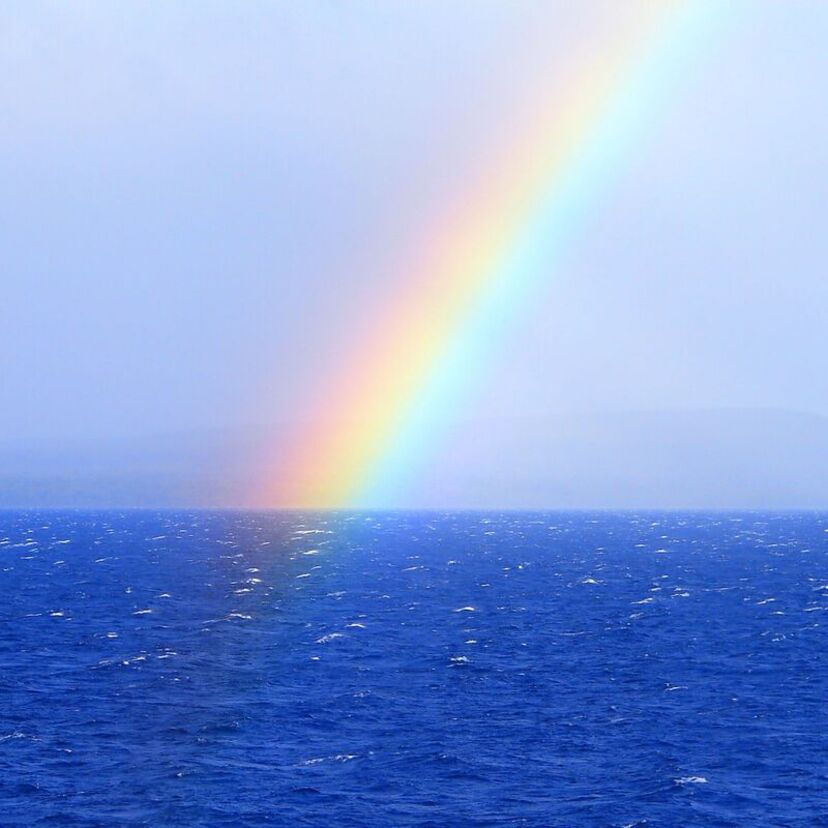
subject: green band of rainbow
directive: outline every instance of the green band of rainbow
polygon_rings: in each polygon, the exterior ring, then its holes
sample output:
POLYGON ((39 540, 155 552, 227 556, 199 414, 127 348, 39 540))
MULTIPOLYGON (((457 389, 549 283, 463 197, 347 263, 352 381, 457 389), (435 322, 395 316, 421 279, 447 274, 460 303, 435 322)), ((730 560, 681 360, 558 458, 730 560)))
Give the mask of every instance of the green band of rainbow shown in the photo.
POLYGON ((631 4, 630 30, 611 51, 592 58, 567 96, 548 112, 539 104, 531 133, 504 153, 505 160, 470 197, 467 214, 438 233, 439 241, 406 285, 397 309, 387 311, 335 388, 330 389, 326 411, 271 468, 264 498, 267 505, 297 507, 397 506, 404 502, 405 483, 427 456, 447 412, 458 405, 484 373, 503 332, 528 311, 530 302, 544 292, 587 225, 586 219, 612 188, 632 150, 651 133, 684 76, 702 55, 736 5, 728 0, 664 0, 631 4))

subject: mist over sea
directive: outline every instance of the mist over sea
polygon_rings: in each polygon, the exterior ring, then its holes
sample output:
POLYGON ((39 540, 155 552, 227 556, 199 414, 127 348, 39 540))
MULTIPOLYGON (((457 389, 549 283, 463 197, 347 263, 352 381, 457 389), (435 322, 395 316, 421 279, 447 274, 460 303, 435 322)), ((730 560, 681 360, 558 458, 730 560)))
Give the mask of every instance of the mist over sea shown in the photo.
POLYGON ((828 513, 438 512, 342 513, 0 511, 0 826, 299 826, 810 826, 828 824, 828 513))

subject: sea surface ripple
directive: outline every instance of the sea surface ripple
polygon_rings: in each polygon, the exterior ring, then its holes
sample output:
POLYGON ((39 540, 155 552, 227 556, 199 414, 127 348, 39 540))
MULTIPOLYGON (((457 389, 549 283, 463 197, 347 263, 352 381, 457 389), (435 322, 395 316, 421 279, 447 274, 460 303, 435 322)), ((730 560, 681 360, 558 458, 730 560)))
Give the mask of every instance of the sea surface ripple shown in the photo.
POLYGON ((501 513, 7 512, 0 514, 0 825, 7 826, 702 826, 828 826, 828 514, 501 513))

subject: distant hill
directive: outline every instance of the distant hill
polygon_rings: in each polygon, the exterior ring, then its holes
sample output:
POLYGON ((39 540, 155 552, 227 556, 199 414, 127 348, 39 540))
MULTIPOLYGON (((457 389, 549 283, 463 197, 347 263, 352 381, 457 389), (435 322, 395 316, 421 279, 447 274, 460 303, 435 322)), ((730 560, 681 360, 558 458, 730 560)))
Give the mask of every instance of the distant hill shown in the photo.
MULTIPOLYGON (((453 488, 443 494, 444 501, 461 502, 465 499, 485 505, 572 508, 736 508, 828 508, 828 417, 782 411, 729 409, 696 411, 631 412, 559 416, 545 420, 543 441, 530 436, 538 432, 536 424, 518 423, 489 429, 486 454, 478 448, 484 434, 469 432, 467 439, 455 441, 437 470, 453 488), (493 476, 497 475, 499 493, 495 492, 493 476)), ((426 486, 418 489, 418 497, 427 501, 426 486)))
MULTIPOLYGON (((726 410, 574 414, 506 422, 480 420, 457 422, 443 435, 433 457, 425 458, 403 505, 419 508, 474 508, 757 509, 828 508, 828 417, 783 411, 730 409, 726 410)), ((247 430, 170 435, 128 441, 0 443, 0 508, 242 507, 247 504, 257 474, 267 462, 279 462, 273 436, 288 429, 251 428, 247 430)))

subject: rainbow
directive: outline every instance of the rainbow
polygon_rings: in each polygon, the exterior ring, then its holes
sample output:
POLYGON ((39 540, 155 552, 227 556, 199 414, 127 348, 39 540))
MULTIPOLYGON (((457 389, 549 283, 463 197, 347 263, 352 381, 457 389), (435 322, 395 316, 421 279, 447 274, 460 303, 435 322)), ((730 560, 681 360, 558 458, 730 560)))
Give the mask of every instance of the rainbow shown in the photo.
POLYGON ((631 151, 651 133, 680 81, 710 42, 732 5, 725 0, 655 0, 630 6, 629 26, 615 40, 612 48, 586 61, 564 99, 551 107, 542 105, 551 96, 541 80, 530 128, 502 153, 502 159, 475 188, 471 186, 464 206, 448 221, 443 220, 409 275, 402 279, 403 290, 393 308, 384 308, 379 323, 357 347, 344 371, 319 403, 320 414, 271 464, 257 498, 263 505, 300 508, 390 507, 402 503, 406 483, 437 440, 441 421, 466 395, 484 371, 503 332, 546 287, 586 228, 587 218, 614 185, 631 151))

